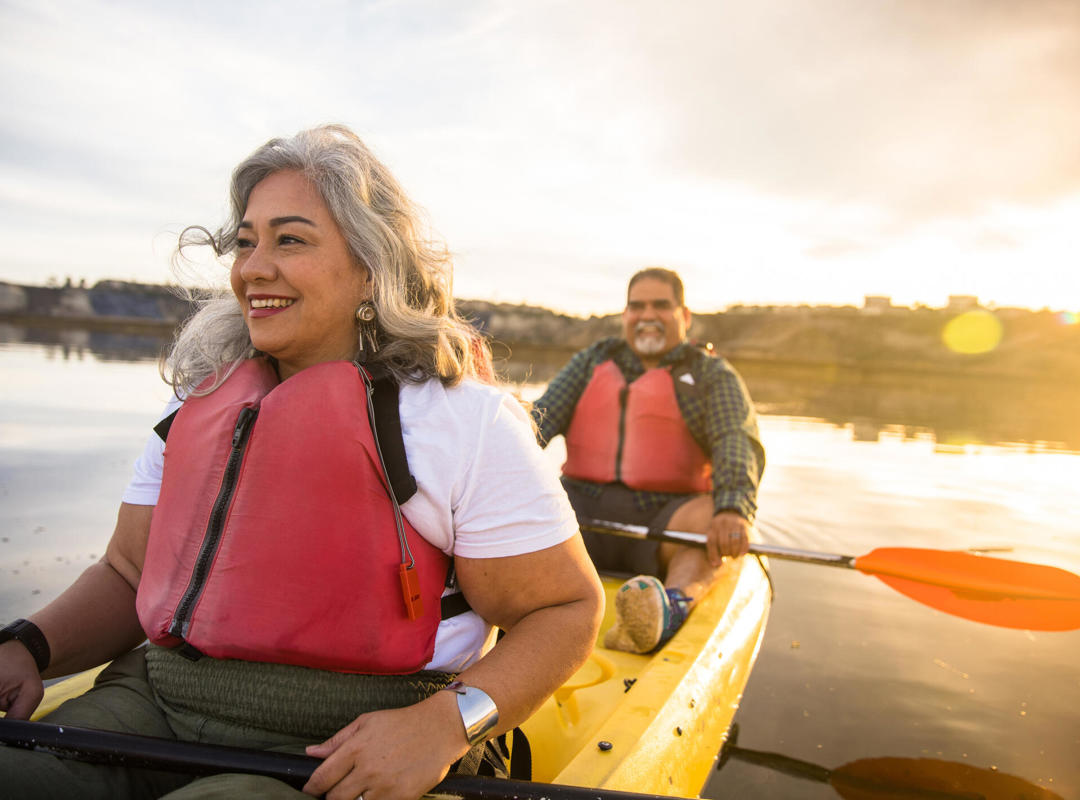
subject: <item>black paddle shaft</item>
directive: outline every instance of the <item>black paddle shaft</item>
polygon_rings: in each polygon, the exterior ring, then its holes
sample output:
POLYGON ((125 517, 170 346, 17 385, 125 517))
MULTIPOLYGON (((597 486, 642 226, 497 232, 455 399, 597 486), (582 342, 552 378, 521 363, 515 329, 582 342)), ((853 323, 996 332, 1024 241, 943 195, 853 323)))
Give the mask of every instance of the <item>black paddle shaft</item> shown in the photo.
MULTIPOLYGON (((101 764, 203 775, 223 773, 243 773, 273 777, 298 788, 304 785, 321 760, 310 756, 169 740, 154 737, 14 720, 0 719, 0 743, 47 753, 60 757, 101 764)), ((661 800, 659 795, 451 774, 433 788, 430 793, 463 800, 528 800, 532 798, 549 798, 553 800, 661 800)))

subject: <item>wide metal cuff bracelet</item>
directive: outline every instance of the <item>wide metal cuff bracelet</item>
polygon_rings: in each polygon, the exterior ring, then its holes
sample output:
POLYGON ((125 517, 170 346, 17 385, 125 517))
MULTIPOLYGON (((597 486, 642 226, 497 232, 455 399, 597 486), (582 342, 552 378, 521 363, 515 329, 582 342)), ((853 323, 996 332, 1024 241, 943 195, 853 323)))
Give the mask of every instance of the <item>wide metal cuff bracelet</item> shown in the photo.
POLYGON ((475 746, 486 741, 498 722, 499 716, 498 709, 495 703, 483 690, 455 681, 445 687, 445 690, 453 691, 456 695, 458 708, 463 722, 467 739, 470 746, 475 746))

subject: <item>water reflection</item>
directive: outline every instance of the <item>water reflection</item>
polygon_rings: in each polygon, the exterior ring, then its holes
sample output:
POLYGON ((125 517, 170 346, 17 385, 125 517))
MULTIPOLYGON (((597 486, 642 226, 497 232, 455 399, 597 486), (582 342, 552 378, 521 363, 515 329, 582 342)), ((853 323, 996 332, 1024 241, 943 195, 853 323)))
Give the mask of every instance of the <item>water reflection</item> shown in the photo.
POLYGON ((48 328, 32 328, 0 322, 0 345, 34 345, 43 347, 48 357, 57 357, 67 360, 81 360, 91 355, 98 360, 132 362, 158 359, 170 340, 169 335, 152 332, 133 333, 114 330, 92 330, 63 326, 48 328))
POLYGON ((928 800, 986 800, 990 798, 1009 798, 1013 800, 1064 800, 1060 795, 1021 778, 995 769, 985 769, 958 762, 927 758, 883 757, 863 758, 832 768, 773 752, 749 749, 737 746, 739 724, 735 723, 720 755, 717 769, 722 769, 731 758, 803 780, 831 786, 838 796, 850 800, 872 800, 878 798, 906 798, 928 800))
MULTIPOLYGON (((735 365, 746 382, 761 414, 821 419, 849 430, 853 441, 878 442, 884 434, 912 440, 930 437, 943 452, 958 451, 971 444, 1022 444, 1033 450, 1080 451, 1080 386, 1075 385, 912 373, 874 372, 826 367, 776 366, 753 362, 739 362, 735 365)), ((141 361, 158 359, 169 343, 169 332, 130 332, 68 328, 29 328, 0 322, 0 343, 42 345, 50 357, 79 360, 91 355, 101 361, 141 361)), ((499 375, 515 383, 546 384, 572 355, 565 348, 511 347, 496 342, 493 349, 499 375)))
MULTIPOLYGON (((1055 383, 1051 379, 1037 384, 1018 379, 993 379, 918 373, 877 372, 821 366, 777 366, 755 362, 735 362, 761 414, 815 418, 849 429, 854 441, 876 442, 885 434, 913 440, 930 437, 943 452, 978 444, 1023 444, 1034 450, 1080 451, 1080 385, 1055 383)), ((564 349, 496 346, 495 353, 500 372, 513 381, 546 384, 572 355, 564 349)))
POLYGON ((991 379, 944 375, 879 373, 850 370, 797 368, 781 370, 751 363, 737 365, 760 409, 765 413, 815 417, 841 425, 850 425, 857 441, 877 441, 884 430, 914 438, 930 433, 943 448, 972 444, 1025 443, 1040 449, 1080 450, 1080 385, 1038 383, 1017 379, 991 379))

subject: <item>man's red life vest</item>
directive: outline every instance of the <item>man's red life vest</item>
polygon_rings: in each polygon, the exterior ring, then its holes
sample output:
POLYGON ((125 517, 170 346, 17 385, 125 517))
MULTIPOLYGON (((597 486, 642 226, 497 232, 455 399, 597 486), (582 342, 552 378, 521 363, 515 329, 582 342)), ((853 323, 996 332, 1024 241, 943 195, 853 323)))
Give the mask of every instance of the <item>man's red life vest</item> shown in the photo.
POLYGON ((633 489, 675 493, 703 493, 711 491, 711 462, 690 432, 681 414, 670 368, 651 368, 629 385, 615 362, 608 360, 596 366, 590 381, 578 402, 566 435, 567 457, 562 473, 570 477, 597 483, 621 482, 633 489))
POLYGON ((151 642, 173 647, 185 642, 207 656, 299 665, 341 672, 400 674, 421 670, 432 658, 449 558, 403 521, 424 611, 417 620, 408 619, 399 572, 402 557, 393 506, 369 421, 366 389, 356 364, 334 361, 309 367, 280 384, 272 366, 263 359, 247 360, 213 393, 187 398, 168 432, 160 497, 155 509, 137 599, 138 617, 151 642))

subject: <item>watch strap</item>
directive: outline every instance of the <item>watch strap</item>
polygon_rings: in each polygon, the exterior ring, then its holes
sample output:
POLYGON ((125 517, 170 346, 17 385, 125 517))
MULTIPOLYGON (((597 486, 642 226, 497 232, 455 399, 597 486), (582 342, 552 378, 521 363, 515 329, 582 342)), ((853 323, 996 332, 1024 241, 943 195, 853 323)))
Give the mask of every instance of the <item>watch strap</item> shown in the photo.
POLYGON ((499 715, 497 706, 487 693, 477 687, 469 686, 459 681, 455 681, 443 688, 455 693, 459 712, 464 726, 467 740, 470 746, 474 747, 486 741, 498 722, 499 715))
POLYGON ((39 672, 44 672, 51 660, 51 653, 49 645, 43 633, 33 622, 25 619, 18 619, 0 630, 0 645, 11 640, 16 640, 23 644, 33 657, 39 672))

